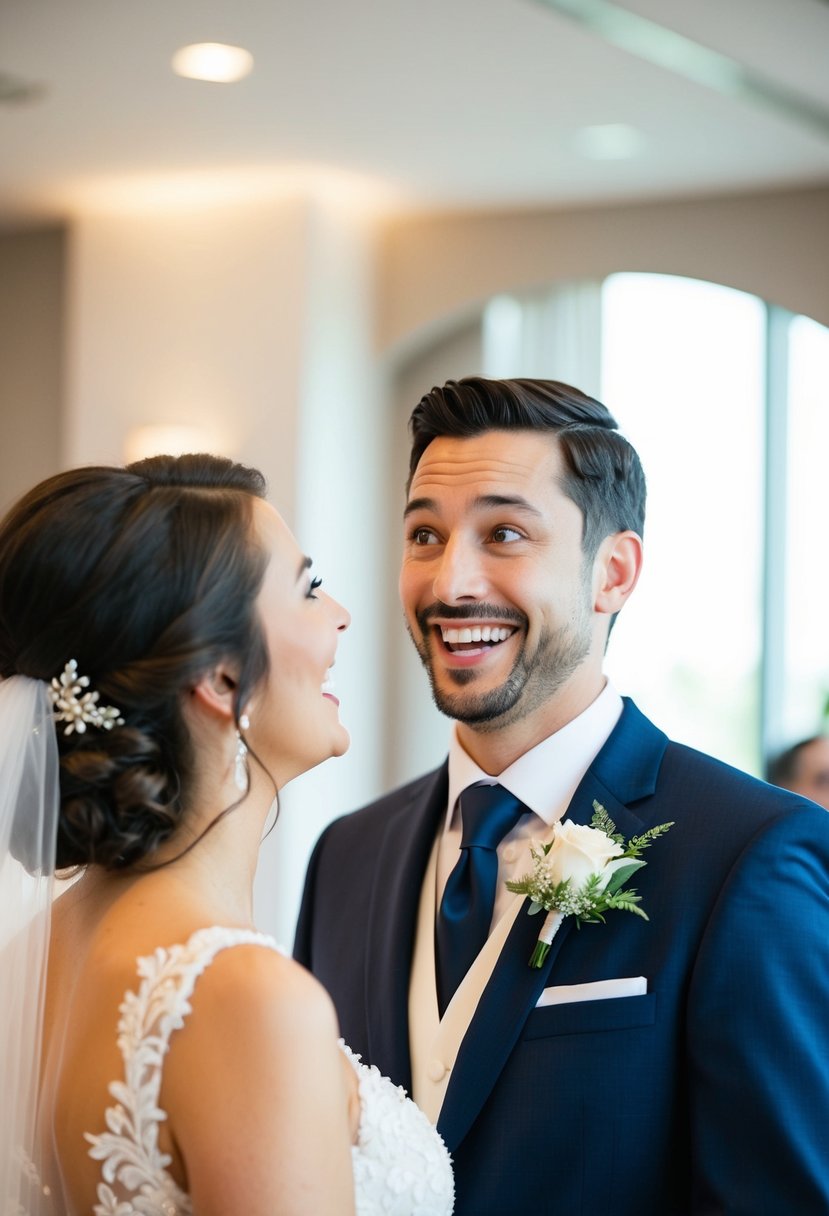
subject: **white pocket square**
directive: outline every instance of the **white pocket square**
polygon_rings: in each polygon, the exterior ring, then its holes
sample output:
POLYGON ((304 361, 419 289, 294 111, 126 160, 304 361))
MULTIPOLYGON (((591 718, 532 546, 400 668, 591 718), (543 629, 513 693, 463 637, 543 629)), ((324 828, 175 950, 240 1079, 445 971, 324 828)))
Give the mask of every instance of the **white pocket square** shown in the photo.
POLYGON ((647 993, 647 980, 645 976, 612 979, 573 985, 554 986, 544 989, 536 1004, 536 1008, 557 1004, 642 995, 647 993))

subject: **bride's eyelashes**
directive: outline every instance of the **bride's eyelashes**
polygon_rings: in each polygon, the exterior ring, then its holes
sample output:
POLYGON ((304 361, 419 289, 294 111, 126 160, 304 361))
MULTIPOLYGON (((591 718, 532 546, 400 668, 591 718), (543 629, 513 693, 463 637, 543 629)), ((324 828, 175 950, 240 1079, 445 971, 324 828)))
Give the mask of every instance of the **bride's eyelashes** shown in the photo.
POLYGON ((319 598, 314 593, 322 584, 322 578, 318 576, 314 576, 310 581, 307 593, 307 598, 315 599, 319 598))

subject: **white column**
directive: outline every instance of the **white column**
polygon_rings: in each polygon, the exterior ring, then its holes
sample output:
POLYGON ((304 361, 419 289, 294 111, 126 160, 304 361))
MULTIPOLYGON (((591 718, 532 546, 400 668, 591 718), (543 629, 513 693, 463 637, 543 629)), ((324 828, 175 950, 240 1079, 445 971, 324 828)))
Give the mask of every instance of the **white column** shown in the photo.
POLYGON ((381 399, 380 373, 372 351, 373 309, 372 229, 360 216, 323 201, 314 206, 309 217, 306 309, 301 381, 295 506, 297 535, 325 589, 351 611, 353 624, 341 638, 333 676, 342 719, 353 740, 347 756, 325 763, 290 784, 282 795, 279 823, 263 847, 257 883, 258 908, 273 907, 287 946, 302 889, 306 859, 321 829, 335 816, 357 807, 382 792, 384 659, 388 586, 397 576, 386 564, 388 528, 395 525, 386 488, 387 412, 381 399))
POLYGON ((279 824, 263 847, 256 890, 257 922, 289 946, 308 853, 323 824, 379 792, 381 779, 380 688, 383 676, 378 639, 385 623, 378 588, 390 576, 383 566, 388 509, 385 497, 384 430, 371 337, 373 318, 373 229, 364 212, 349 200, 308 194, 275 201, 228 204, 190 211, 89 214, 77 221, 72 233, 69 281, 68 400, 63 464, 122 462, 129 434, 137 427, 172 424, 197 428, 210 448, 260 468, 268 479, 271 501, 283 513, 332 594, 348 606, 355 621, 341 644, 335 675, 342 717, 354 737, 349 756, 323 765, 283 792, 279 824))

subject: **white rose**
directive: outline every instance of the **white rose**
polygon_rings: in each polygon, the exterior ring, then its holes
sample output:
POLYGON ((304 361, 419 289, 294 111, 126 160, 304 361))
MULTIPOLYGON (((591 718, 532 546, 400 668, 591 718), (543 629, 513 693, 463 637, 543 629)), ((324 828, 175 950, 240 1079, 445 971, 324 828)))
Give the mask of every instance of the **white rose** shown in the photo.
POLYGON ((622 863, 613 863, 611 859, 620 857, 624 851, 623 846, 612 840, 602 830, 576 824, 568 820, 557 825, 552 846, 546 858, 553 882, 557 884, 569 878, 572 890, 579 890, 592 875, 600 875, 603 880, 599 890, 603 890, 613 873, 622 863))

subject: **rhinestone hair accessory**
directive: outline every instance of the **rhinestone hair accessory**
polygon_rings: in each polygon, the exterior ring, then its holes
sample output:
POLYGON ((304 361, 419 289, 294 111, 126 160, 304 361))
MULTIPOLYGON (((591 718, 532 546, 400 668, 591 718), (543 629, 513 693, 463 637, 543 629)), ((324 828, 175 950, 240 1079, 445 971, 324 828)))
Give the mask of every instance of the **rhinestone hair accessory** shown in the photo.
POLYGON ((120 710, 113 706, 98 706, 99 695, 98 691, 89 691, 89 677, 79 675, 76 660, 72 659, 67 664, 59 677, 53 678, 47 692, 53 708, 55 723, 67 722, 63 732, 67 737, 73 733, 83 734, 89 725, 110 731, 115 725, 124 725, 124 720, 120 715, 120 710))

